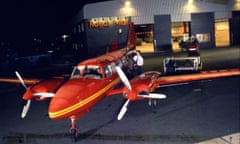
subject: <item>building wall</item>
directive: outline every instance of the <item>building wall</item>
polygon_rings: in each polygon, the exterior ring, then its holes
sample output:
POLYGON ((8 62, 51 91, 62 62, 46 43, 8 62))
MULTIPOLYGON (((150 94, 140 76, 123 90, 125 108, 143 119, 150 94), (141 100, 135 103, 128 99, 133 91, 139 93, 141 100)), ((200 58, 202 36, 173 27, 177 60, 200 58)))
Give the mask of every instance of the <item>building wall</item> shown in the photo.
POLYGON ((232 45, 240 45, 240 32, 239 34, 240 30, 240 26, 239 28, 240 24, 240 10, 238 11, 233 11, 233 18, 231 20, 231 33, 232 41, 232 45))
POLYGON ((74 49, 76 49, 79 53, 80 51, 79 56, 83 57, 85 60, 85 58, 94 57, 105 53, 108 51, 112 51, 118 49, 124 48, 128 45, 132 45, 134 47, 133 43, 135 43, 135 41, 128 36, 133 34, 132 33, 136 34, 135 33, 131 31, 133 29, 130 17, 99 17, 97 18, 87 19, 83 20, 74 26, 73 31, 73 41, 74 49))
POLYGON ((191 13, 204 12, 213 12, 215 19, 231 18, 231 3, 227 4, 210 3, 202 0, 200 1, 195 0, 193 3, 188 2, 188 0, 150 0, 152 1, 146 0, 131 0, 131 6, 125 6, 125 0, 117 0, 113 1, 109 1, 96 3, 85 5, 83 9, 78 13, 82 13, 83 18, 80 14, 75 19, 86 19, 105 16, 132 16, 132 21, 136 24, 149 24, 154 23, 154 15, 167 14, 171 14, 171 22, 184 21, 191 21, 191 13))
POLYGON ((238 0, 230 0, 229 4, 231 7, 233 11, 239 11, 240 9, 240 1, 238 0))
MULTIPOLYGON (((170 22, 169 26, 174 22, 185 22, 194 24, 195 22, 199 23, 200 27, 194 26, 189 34, 200 34, 201 37, 205 36, 209 34, 209 41, 203 41, 200 48, 215 47, 215 31, 214 24, 215 20, 220 20, 222 19, 231 20, 232 16, 232 10, 237 8, 235 0, 231 0, 221 3, 214 3, 207 0, 194 0, 192 3, 188 0, 131 0, 131 5, 126 5, 126 0, 116 0, 112 1, 108 1, 96 3, 86 4, 83 8, 75 18, 76 23, 83 19, 88 19, 100 17, 123 16, 127 16, 131 17, 131 21, 136 25, 146 24, 150 24, 154 25, 154 52, 163 51, 168 51, 172 47, 171 38, 171 27, 165 26, 165 30, 169 32, 169 36, 163 40, 158 37, 164 36, 163 31, 159 28, 162 24, 156 22, 155 16, 159 16, 170 15, 170 22), (205 17, 198 21, 198 20, 193 18, 193 15, 200 14, 202 13, 211 13, 211 21, 208 23, 205 22, 205 17), (204 26, 201 26, 201 23, 212 27, 208 27, 208 31, 204 30, 204 26)), ((236 37, 237 36, 231 36, 236 37)))
POLYGON ((157 52, 167 52, 171 51, 172 46, 171 45, 171 16, 169 15, 155 15, 154 18, 155 23, 154 24, 154 51, 157 52))
POLYGON ((191 28, 190 26, 191 32, 191 34, 196 36, 198 39, 200 43, 199 42, 199 47, 200 49, 205 48, 211 48, 215 47, 215 35, 214 18, 214 14, 211 12, 207 12, 203 13, 195 13, 191 14, 192 19, 191 24, 191 28))

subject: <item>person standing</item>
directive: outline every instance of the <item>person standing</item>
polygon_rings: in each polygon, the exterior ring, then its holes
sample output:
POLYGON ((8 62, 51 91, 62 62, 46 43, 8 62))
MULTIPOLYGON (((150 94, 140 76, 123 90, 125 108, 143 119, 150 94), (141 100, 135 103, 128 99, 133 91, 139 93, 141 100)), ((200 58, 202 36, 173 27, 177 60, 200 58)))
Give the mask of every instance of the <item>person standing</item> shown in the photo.
POLYGON ((193 35, 192 35, 189 41, 188 46, 188 55, 190 56, 195 55, 199 55, 199 43, 197 38, 193 35))
POLYGON ((144 60, 141 54, 141 51, 137 50, 136 53, 136 54, 133 58, 135 65, 134 63, 135 69, 135 71, 137 75, 141 74, 142 72, 142 67, 144 64, 144 60))

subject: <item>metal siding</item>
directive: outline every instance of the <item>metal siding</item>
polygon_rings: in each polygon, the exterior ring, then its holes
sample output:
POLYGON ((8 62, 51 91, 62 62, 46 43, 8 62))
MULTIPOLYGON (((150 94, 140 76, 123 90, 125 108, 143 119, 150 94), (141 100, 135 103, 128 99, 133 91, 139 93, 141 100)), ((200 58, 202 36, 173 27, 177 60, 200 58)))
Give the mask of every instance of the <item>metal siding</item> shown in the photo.
POLYGON ((231 20, 231 26, 232 30, 231 28, 232 44, 235 45, 240 45, 240 26, 239 28, 240 22, 240 11, 234 11, 232 12, 233 18, 231 20))
POLYGON ((152 18, 155 16, 150 15, 152 16, 134 16, 133 15, 132 20, 135 25, 142 24, 153 24, 154 23, 154 19, 152 18))
POLYGON ((84 15, 84 19, 87 19, 99 17, 116 16, 120 16, 119 14, 121 6, 121 3, 120 3, 113 1, 106 1, 108 2, 103 2, 88 4, 83 7, 84 15))
POLYGON ((229 5, 225 4, 221 4, 211 3, 204 1, 194 1, 194 5, 190 8, 187 6, 190 5, 187 0, 131 0, 131 5, 134 6, 131 10, 131 14, 124 11, 124 2, 123 0, 120 0, 116 1, 108 1, 90 4, 86 5, 83 9, 84 13, 84 19, 106 16, 132 16, 132 19, 135 24, 144 24, 153 23, 153 16, 156 15, 170 14, 171 16, 171 20, 172 22, 183 21, 191 21, 191 13, 206 12, 214 12, 215 16, 216 19, 227 18, 231 18, 231 8, 229 5))
POLYGON ((85 20, 85 26, 86 26, 85 30, 86 36, 86 40, 88 52, 88 56, 90 57, 94 57, 100 54, 102 54, 106 53, 107 48, 109 48, 109 50, 112 50, 111 46, 112 42, 117 42, 118 46, 118 48, 122 48, 127 45, 128 39, 129 29, 129 25, 119 26, 114 26, 98 28, 91 28, 89 25, 88 20, 85 20), (121 34, 119 31, 121 28, 121 34))
POLYGON ((171 16, 169 15, 155 15, 154 18, 154 41, 155 45, 154 50, 155 52, 166 51, 171 51, 171 20, 171 16))
POLYGON ((210 35, 210 42, 199 43, 199 48, 214 48, 215 46, 215 35, 214 18, 214 14, 211 12, 207 12, 209 13, 195 13, 191 14, 192 19, 191 26, 191 34, 195 35, 198 34, 209 33, 210 35))

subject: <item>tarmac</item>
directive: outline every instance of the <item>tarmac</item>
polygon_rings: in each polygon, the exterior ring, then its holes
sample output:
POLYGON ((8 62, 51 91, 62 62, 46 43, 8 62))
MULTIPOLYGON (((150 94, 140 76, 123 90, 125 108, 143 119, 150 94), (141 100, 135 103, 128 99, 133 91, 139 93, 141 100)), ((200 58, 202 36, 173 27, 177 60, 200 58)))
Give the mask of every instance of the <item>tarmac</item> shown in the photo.
POLYGON ((127 114, 121 122, 116 120, 117 114, 124 100, 121 96, 116 96, 108 97, 98 104, 87 114, 82 118, 78 120, 78 126, 79 130, 78 141, 74 143, 68 131, 70 120, 63 120, 53 121, 49 119, 47 114, 48 102, 33 102, 30 110, 26 119, 20 119, 20 115, 22 107, 20 94, 23 92, 19 86, 1 84, 1 93, 1 105, 1 114, 3 115, 1 119, 1 144, 54 144, 58 143, 67 144, 71 143, 106 144, 138 144, 190 144, 194 143, 207 144, 217 143, 224 144, 239 144, 240 137, 239 120, 240 120, 239 111, 240 104, 239 97, 239 77, 234 77, 207 81, 195 82, 190 85, 183 85, 160 90, 159 92, 167 94, 168 98, 166 100, 158 101, 157 107, 149 107, 146 101, 141 101, 133 102, 129 105, 127 114))
MULTIPOLYGON (((157 107, 148 107, 148 100, 131 102, 124 118, 120 121, 117 120, 117 114, 124 101, 124 97, 117 95, 107 97, 99 103, 87 114, 82 118, 78 120, 77 125, 79 129, 78 141, 74 143, 68 132, 70 124, 70 120, 50 120, 47 113, 49 100, 42 102, 33 101, 29 113, 25 119, 20 118, 22 107, 22 102, 21 97, 25 90, 20 85, 0 83, 0 110, 1 112, 0 127, 1 144, 54 144, 58 143, 65 144, 73 143, 102 144, 191 144, 195 143, 202 144, 240 144, 240 77, 225 78, 201 81, 193 82, 189 84, 157 89, 157 92, 167 94, 168 98, 165 100, 157 101, 157 107)), ((239 60, 240 49, 238 47, 230 49, 225 48, 221 49, 201 51, 201 55, 205 70, 223 68, 227 68, 240 67, 239 60)), ((150 54, 144 53, 145 62, 144 71, 151 70, 157 70, 161 71, 162 65, 161 61, 163 57, 171 55, 172 54, 150 54)), ((182 53, 173 55, 182 55, 182 53)))

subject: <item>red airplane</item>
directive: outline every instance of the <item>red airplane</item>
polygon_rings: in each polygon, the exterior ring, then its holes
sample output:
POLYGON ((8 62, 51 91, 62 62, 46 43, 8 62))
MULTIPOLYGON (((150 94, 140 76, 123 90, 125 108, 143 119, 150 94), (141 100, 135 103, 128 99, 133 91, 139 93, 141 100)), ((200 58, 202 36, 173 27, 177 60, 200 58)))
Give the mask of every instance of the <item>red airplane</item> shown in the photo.
POLYGON ((123 95, 127 100, 122 107, 116 119, 121 120, 126 112, 129 102, 132 101, 146 99, 162 99, 166 98, 166 94, 151 93, 162 86, 168 86, 172 84, 188 82, 198 80, 200 80, 240 75, 240 68, 214 71, 209 71, 198 73, 173 76, 161 76, 161 72, 153 71, 145 72, 133 78, 129 81, 124 72, 131 70, 129 66, 130 62, 129 57, 134 50, 129 51, 125 48, 120 50, 105 54, 101 56, 83 61, 74 67, 72 74, 68 77, 54 77, 50 79, 41 81, 36 79, 23 80, 17 71, 16 74, 19 80, 9 79, 0 79, 0 82, 19 82, 26 88, 26 92, 24 93, 23 98, 26 102, 23 109, 21 117, 25 117, 30 106, 31 100, 44 100, 48 98, 52 98, 49 105, 48 113, 50 118, 54 120, 59 119, 70 119, 71 125, 69 132, 73 135, 75 141, 78 135, 78 130, 76 126, 76 121, 88 112, 97 103, 107 96, 119 93, 123 95), (119 83, 123 82, 125 86, 119 87, 119 83), (32 85, 28 87, 25 85, 32 85))

